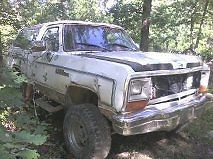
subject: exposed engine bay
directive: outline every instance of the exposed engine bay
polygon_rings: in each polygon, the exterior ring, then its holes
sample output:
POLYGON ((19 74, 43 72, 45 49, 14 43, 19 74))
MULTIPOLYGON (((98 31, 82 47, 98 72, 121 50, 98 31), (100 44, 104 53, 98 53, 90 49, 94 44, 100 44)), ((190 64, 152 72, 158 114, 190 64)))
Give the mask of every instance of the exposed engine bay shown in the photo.
POLYGON ((152 77, 152 98, 158 98, 174 94, 178 93, 192 89, 196 89, 199 88, 200 85, 201 73, 200 71, 191 73, 184 74, 172 75, 158 76, 152 77))

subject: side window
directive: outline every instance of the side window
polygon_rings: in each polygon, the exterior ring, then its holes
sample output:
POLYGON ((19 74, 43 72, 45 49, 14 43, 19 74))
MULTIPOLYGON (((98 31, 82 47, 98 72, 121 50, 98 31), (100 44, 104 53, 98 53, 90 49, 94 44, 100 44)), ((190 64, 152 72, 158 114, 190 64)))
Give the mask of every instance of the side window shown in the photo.
POLYGON ((35 40, 38 34, 40 28, 35 28, 37 29, 24 29, 20 31, 18 35, 13 44, 13 46, 22 48, 23 49, 27 49, 31 47, 31 42, 35 40))
POLYGON ((50 51, 55 51, 55 52, 59 50, 59 27, 55 27, 47 29, 42 39, 44 42, 45 40, 46 45, 46 49, 50 51))

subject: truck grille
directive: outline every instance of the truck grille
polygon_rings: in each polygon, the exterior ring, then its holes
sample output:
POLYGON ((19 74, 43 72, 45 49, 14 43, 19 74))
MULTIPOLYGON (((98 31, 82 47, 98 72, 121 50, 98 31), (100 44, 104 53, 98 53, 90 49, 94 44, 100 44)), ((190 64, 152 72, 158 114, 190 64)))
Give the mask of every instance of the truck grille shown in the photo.
POLYGON ((171 75, 159 76, 152 77, 152 99, 158 98, 174 94, 193 89, 199 88, 200 84, 201 74, 198 70, 198 72, 196 72, 184 74, 171 75))

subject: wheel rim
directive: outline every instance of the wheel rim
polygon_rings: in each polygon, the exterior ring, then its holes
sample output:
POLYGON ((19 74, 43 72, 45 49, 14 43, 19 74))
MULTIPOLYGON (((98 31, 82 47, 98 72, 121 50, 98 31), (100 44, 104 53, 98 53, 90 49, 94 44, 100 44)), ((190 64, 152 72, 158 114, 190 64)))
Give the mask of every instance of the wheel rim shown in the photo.
POLYGON ((82 151, 82 149, 84 149, 88 143, 88 137, 85 125, 84 124, 80 119, 71 119, 70 123, 68 127, 68 140, 73 147, 74 145, 74 148, 78 151, 82 151))

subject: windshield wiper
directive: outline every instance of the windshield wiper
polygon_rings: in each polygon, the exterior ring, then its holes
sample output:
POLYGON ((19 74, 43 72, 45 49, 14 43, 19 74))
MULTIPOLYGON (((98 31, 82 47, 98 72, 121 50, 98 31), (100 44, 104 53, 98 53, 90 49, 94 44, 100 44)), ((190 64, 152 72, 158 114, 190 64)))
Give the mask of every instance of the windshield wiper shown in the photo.
POLYGON ((87 43, 75 43, 77 44, 89 46, 94 47, 100 48, 106 51, 111 51, 109 52, 113 51, 109 49, 98 45, 87 43))
POLYGON ((122 47, 130 49, 133 51, 136 51, 136 49, 128 47, 128 46, 122 44, 116 43, 111 43, 106 46, 115 45, 122 47))

